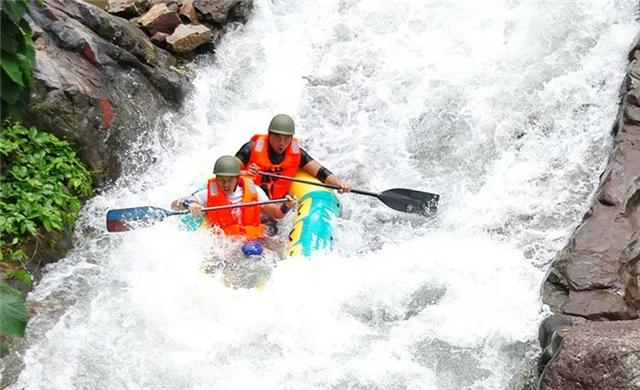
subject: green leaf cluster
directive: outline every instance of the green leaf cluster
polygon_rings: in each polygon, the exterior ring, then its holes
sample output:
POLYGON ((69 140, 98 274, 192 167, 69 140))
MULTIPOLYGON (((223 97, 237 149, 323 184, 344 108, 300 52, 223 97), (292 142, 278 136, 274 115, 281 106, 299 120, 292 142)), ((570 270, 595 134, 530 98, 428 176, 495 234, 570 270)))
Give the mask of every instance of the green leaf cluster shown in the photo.
POLYGON ((27 105, 29 94, 29 90, 32 84, 32 66, 35 60, 35 51, 33 45, 30 28, 27 21, 23 17, 27 10, 29 0, 9 0, 0 2, 0 115, 0 120, 4 122, 6 118, 18 119, 27 105))
MULTIPOLYGON (((21 124, 5 122, 0 139, 0 158, 4 163, 0 170, 0 261, 11 261, 21 264, 27 260, 23 249, 26 239, 30 236, 38 238, 42 229, 47 232, 58 231, 73 227, 80 207, 80 199, 90 196, 92 192, 91 177, 86 167, 78 158, 68 142, 60 140, 52 134, 41 132, 34 128, 25 128, 21 124)), ((7 276, 21 280, 25 279, 25 275, 18 270, 7 276)))
POLYGON ((12 288, 6 284, 0 282, 0 359, 9 354, 9 349, 5 342, 8 337, 23 337, 28 319, 28 314, 25 304, 24 297, 20 291, 12 288))

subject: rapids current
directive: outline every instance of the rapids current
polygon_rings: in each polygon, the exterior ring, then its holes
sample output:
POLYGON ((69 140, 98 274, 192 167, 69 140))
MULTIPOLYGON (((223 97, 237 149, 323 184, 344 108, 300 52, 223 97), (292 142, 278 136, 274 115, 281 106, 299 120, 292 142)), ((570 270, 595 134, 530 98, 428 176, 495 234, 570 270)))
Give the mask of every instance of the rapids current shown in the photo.
POLYGON ((464 0, 345 0, 301 1, 255 0, 255 11, 248 24, 229 29, 215 54, 195 61, 193 91, 182 111, 160 119, 169 136, 140 141, 154 152, 155 164, 144 167, 132 157, 121 180, 97 194, 82 210, 75 248, 61 261, 52 265, 27 299, 35 311, 26 337, 3 363, 3 375, 10 389, 493 389, 527 388, 537 353, 537 326, 547 313, 538 292, 547 267, 585 211, 610 148, 610 129, 616 115, 619 87, 625 73, 627 51, 638 29, 636 0, 498 0, 475 2, 464 0), (208 262, 226 257, 234 245, 201 232, 185 232, 174 219, 122 234, 107 234, 103 219, 108 209, 145 205, 165 207, 207 177, 217 156, 233 153, 255 133, 264 132, 271 116, 283 112, 294 116, 302 143, 312 156, 357 188, 378 191, 400 186, 442 194, 438 215, 431 219, 395 212, 375 199, 351 194, 341 195, 344 216, 335 222, 335 250, 316 254, 308 261, 279 261, 274 251, 264 260, 272 273, 265 290, 227 287, 221 274, 201 272, 208 262))

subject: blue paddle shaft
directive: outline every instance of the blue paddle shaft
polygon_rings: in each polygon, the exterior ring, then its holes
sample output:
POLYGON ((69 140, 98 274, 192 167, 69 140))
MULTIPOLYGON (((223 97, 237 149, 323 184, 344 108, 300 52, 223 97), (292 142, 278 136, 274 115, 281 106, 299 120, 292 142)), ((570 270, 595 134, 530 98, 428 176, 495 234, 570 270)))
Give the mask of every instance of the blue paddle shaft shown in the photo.
MULTIPOLYGON (((107 213, 107 231, 112 232, 127 231, 139 226, 147 226, 162 220, 166 217, 176 215, 182 215, 187 214, 191 211, 186 210, 182 211, 173 211, 151 206, 109 210, 107 213)), ((260 202, 253 202, 230 205, 207 207, 200 209, 204 212, 226 209, 248 207, 287 202, 286 197, 272 200, 260 202)))

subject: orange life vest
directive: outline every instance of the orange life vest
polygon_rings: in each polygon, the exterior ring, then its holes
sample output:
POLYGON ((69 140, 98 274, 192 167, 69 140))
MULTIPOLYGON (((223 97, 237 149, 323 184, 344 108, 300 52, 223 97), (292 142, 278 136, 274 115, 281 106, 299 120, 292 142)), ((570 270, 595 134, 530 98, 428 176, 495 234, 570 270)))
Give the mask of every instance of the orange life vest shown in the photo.
MULTIPOLYGON (((244 165, 243 169, 247 170, 251 163, 255 163, 259 166, 261 171, 287 176, 294 176, 298 170, 301 159, 299 142, 297 138, 293 138, 291 143, 285 151, 285 156, 280 164, 275 164, 270 161, 268 150, 268 135, 254 135, 251 139, 253 145, 248 162, 244 165)), ((291 181, 274 178, 259 175, 254 178, 254 182, 262 187, 271 199, 284 197, 288 193, 291 183, 291 181)))
MULTIPOLYGON (((237 236, 244 236, 250 240, 256 239, 262 237, 264 233, 264 227, 260 222, 260 210, 259 206, 239 207, 240 213, 239 219, 237 210, 233 208, 206 212, 206 216, 210 224, 218 226, 226 235, 237 236)), ((208 181, 207 190, 207 207, 231 205, 223 190, 218 184, 216 179, 213 178, 208 181)), ((257 202, 258 198, 256 187, 251 178, 244 176, 240 176, 238 184, 242 187, 243 192, 241 203, 257 202)))

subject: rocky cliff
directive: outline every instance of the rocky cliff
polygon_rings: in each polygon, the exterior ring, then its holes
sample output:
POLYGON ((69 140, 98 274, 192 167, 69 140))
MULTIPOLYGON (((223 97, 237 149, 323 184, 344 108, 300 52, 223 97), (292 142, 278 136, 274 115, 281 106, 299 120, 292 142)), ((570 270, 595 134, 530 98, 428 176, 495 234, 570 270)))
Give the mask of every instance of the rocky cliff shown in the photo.
POLYGON ((607 166, 603 173, 591 207, 572 236, 568 244, 555 258, 543 287, 543 300, 555 314, 544 322, 540 330, 540 343, 545 350, 541 359, 539 389, 640 389, 640 348, 638 344, 640 299, 640 228, 640 35, 637 35, 630 51, 628 71, 621 87, 621 99, 619 113, 612 130, 614 142, 607 166))
POLYGON ((33 76, 35 85, 24 122, 71 141, 76 147, 82 160, 89 166, 98 184, 118 177, 126 160, 144 159, 145 151, 136 150, 137 156, 131 156, 133 141, 163 130, 158 123, 166 111, 179 109, 189 87, 188 73, 178 65, 192 58, 196 52, 212 52, 226 24, 247 20, 252 2, 244 0, 45 0, 40 4, 32 3, 29 10, 36 54, 33 76))

